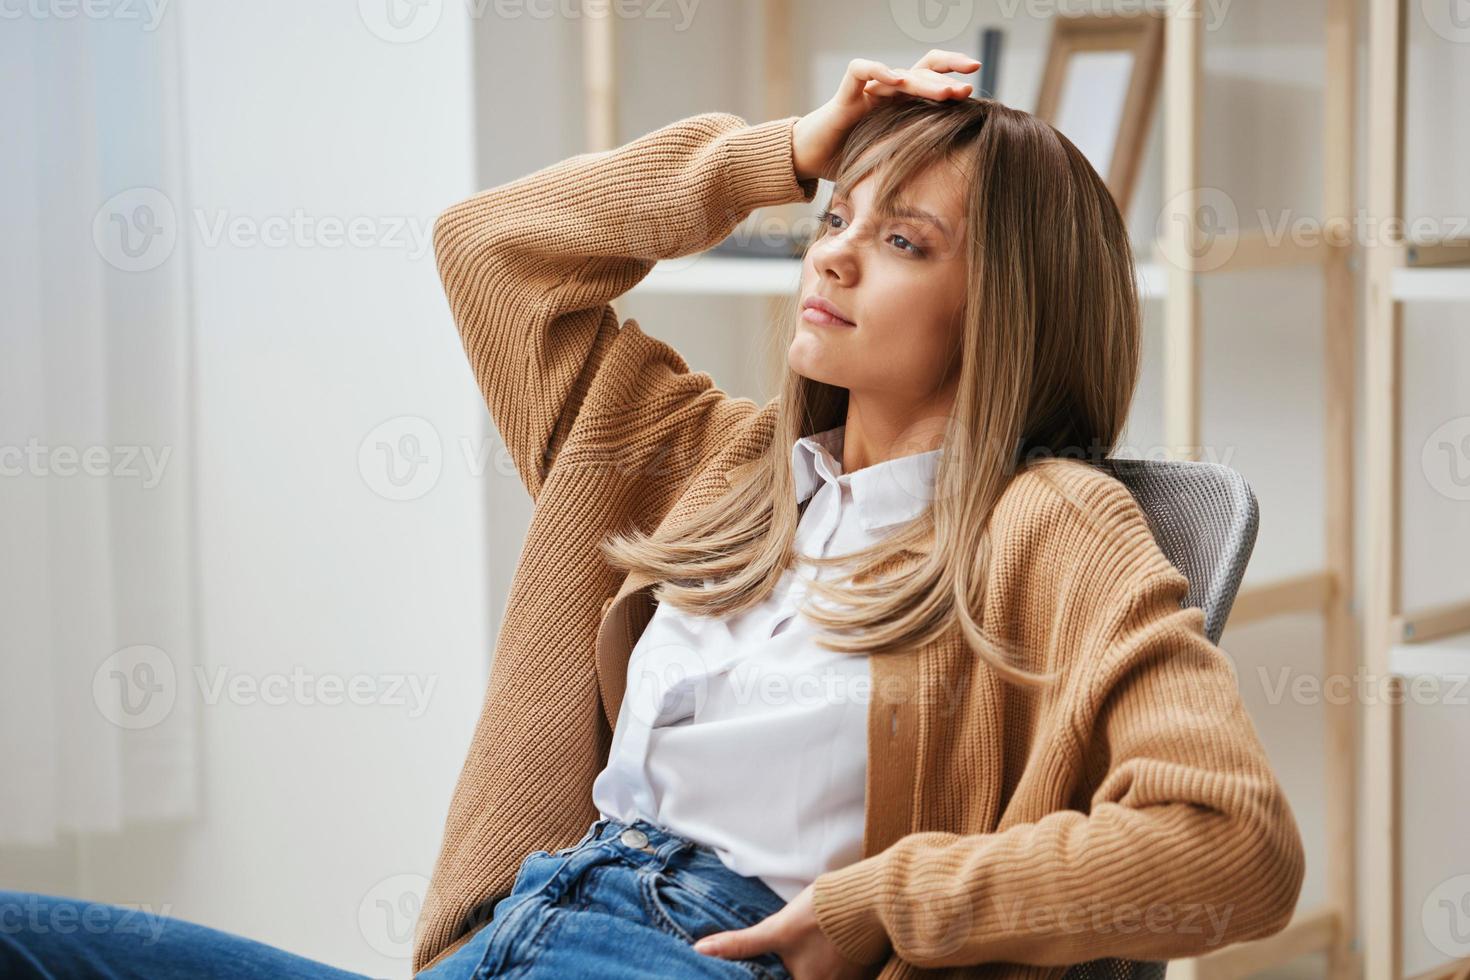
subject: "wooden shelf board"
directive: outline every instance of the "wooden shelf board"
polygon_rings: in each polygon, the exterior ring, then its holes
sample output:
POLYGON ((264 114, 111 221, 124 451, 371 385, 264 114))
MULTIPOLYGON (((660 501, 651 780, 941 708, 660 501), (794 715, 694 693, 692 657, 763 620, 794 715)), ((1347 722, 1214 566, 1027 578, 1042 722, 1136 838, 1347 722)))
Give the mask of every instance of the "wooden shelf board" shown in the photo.
POLYGON ((1429 676, 1447 680, 1470 676, 1470 630, 1426 642, 1394 644, 1389 650, 1389 668, 1391 673, 1404 677, 1429 676))
POLYGON ((1398 267, 1393 270, 1392 291, 1394 300, 1441 301, 1470 300, 1470 266, 1431 266, 1427 267, 1398 267))

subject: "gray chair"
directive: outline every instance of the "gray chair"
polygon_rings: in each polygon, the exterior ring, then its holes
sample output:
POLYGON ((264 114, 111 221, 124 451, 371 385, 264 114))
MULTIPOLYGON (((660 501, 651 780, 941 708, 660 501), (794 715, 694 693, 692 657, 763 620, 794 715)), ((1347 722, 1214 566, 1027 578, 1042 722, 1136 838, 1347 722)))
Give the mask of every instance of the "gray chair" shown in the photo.
MULTIPOLYGON (((1109 458, 1104 468, 1130 489, 1145 514, 1162 551, 1190 582, 1184 605, 1203 609, 1205 633, 1212 643, 1218 644, 1255 542, 1258 525, 1258 509, 1255 496, 1242 476, 1224 465, 1190 461, 1109 458)), ((1064 975, 1064 980, 1163 980, 1167 963, 1104 958, 1073 965, 1064 975)))

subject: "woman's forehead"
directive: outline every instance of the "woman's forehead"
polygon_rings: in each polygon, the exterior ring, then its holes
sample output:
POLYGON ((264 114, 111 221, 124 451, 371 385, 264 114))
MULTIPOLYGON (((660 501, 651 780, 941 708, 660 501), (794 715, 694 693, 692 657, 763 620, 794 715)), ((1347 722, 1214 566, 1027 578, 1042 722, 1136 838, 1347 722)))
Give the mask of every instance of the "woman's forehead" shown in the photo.
MULTIPOLYGON (((964 220, 966 177, 962 169, 947 161, 937 162, 911 175, 894 190, 890 212, 897 216, 937 219, 946 229, 964 220)), ((855 183, 845 184, 840 181, 834 187, 833 197, 847 200, 857 206, 870 207, 876 203, 878 192, 890 178, 887 169, 881 166, 867 173, 855 183)))

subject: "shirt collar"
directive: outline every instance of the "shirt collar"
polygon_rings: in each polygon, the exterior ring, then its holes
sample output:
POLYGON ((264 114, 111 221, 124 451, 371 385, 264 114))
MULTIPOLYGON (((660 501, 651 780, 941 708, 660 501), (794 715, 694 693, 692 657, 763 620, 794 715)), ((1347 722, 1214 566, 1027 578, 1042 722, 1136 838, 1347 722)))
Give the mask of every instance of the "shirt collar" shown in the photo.
POLYGON ((870 531, 919 517, 932 499, 935 474, 942 448, 903 456, 867 466, 851 474, 841 474, 841 458, 846 424, 801 438, 793 444, 791 462, 797 502, 806 501, 825 482, 846 482, 850 487, 862 526, 870 531))

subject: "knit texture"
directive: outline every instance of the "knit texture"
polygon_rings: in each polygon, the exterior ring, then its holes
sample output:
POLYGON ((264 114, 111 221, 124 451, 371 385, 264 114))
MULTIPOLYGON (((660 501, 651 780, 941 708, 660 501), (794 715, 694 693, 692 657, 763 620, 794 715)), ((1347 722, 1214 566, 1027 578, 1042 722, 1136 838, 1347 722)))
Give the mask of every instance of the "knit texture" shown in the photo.
MULTIPOLYGON (((1047 471, 1021 470, 991 516, 993 556, 980 623, 1035 670, 1059 671, 1064 678, 1049 690, 1028 693, 1001 682, 956 635, 916 649, 873 657, 864 858, 816 878, 813 897, 818 925, 843 953, 881 977, 1060 978, 1068 964, 1101 957, 1177 959, 1280 931, 1292 917, 1305 869, 1299 829, 1240 699, 1232 661, 1204 635, 1201 610, 1181 607, 1188 583, 1161 552, 1136 501, 1119 481, 1076 460, 1047 471)), ((535 509, 508 599, 479 719, 450 805, 444 835, 417 928, 414 972, 446 957, 484 924, 527 853, 573 845, 597 816, 590 785, 606 762, 629 652, 652 609, 652 599, 603 562, 596 543, 616 528, 652 529, 718 500, 732 468, 761 456, 774 434, 776 405, 731 397, 631 319, 621 325, 610 304, 662 260, 704 251, 757 207, 812 200, 818 183, 794 176, 791 117, 750 126, 730 113, 706 113, 679 120, 612 150, 575 156, 450 206, 434 225, 437 266, 476 381, 535 509)))

